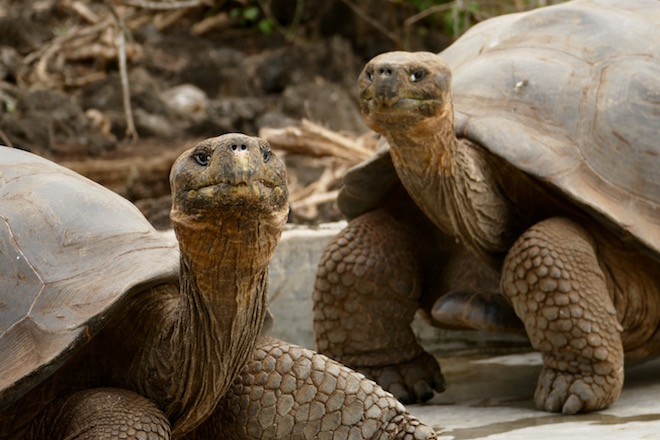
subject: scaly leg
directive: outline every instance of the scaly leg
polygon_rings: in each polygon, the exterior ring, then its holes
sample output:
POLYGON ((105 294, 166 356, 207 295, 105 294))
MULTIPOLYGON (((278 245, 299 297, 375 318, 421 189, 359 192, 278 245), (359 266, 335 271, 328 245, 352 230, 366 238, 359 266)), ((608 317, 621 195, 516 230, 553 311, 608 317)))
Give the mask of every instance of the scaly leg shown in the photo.
POLYGON ((127 390, 114 388, 98 388, 84 390, 58 400, 49 405, 35 421, 25 439, 46 439, 108 440, 131 439, 170 440, 170 424, 166 417, 153 402, 138 394, 127 390))
POLYGON ((586 230, 573 221, 561 218, 553 218, 537 224, 522 235, 510 250, 503 265, 502 290, 511 301, 517 314, 523 322, 532 345, 542 353, 544 364, 537 386, 535 397, 537 407, 548 411, 569 414, 606 408, 618 398, 623 384, 623 350, 621 338, 621 327, 597 257, 594 239, 586 230))
POLYGON ((252 358, 221 403, 211 419, 199 428, 191 438, 198 439, 249 439, 260 440, 280 438, 317 439, 436 439, 434 432, 408 413, 404 406, 374 382, 321 354, 271 338, 262 338, 258 343, 252 358))
POLYGON ((444 391, 444 381, 437 361, 419 345, 410 326, 419 304, 422 292, 423 274, 419 250, 424 245, 415 234, 384 211, 375 211, 356 218, 328 244, 319 264, 314 293, 314 325, 317 347, 320 352, 367 375, 393 394, 404 403, 427 400, 433 396, 433 390, 444 391))

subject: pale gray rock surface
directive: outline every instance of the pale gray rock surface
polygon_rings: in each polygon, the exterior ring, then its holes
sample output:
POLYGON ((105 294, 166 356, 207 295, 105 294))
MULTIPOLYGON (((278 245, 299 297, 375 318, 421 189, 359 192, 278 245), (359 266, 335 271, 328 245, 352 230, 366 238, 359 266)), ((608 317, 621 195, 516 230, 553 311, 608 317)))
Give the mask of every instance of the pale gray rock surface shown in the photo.
POLYGON ((312 312, 313 303, 312 296, 317 266, 324 248, 328 241, 345 226, 345 221, 314 226, 288 226, 283 233, 270 266, 269 275, 269 289, 268 298, 270 311, 274 316, 274 325, 269 335, 282 340, 309 348, 314 349, 313 321, 312 312))

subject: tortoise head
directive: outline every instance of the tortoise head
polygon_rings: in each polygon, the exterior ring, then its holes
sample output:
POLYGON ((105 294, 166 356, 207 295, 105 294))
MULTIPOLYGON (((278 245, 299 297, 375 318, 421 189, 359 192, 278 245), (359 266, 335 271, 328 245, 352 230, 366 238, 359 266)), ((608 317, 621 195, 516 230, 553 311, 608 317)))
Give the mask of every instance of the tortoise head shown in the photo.
POLYGON ((399 129, 408 131, 433 130, 434 122, 440 119, 449 120, 453 125, 453 113, 451 97, 451 72, 448 65, 436 54, 428 52, 389 52, 377 56, 367 63, 358 79, 361 111, 368 126, 379 133, 385 134, 399 129))
POLYGON ((251 137, 241 134, 227 134, 208 139, 182 154, 173 165, 170 175, 170 182, 173 200, 171 216, 182 214, 187 217, 194 217, 197 221, 210 220, 233 213, 244 217, 267 215, 284 216, 288 213, 286 169, 282 161, 275 155, 267 141, 256 137, 251 137))

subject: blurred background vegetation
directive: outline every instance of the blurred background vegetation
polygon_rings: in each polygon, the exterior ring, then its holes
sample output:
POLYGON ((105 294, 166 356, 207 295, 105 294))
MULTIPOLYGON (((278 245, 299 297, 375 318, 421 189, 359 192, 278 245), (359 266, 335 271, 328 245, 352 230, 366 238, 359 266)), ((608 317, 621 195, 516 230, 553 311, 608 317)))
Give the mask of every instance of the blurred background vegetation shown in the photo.
POLYGON ((175 28, 187 28, 197 35, 220 32, 261 34, 272 45, 283 41, 294 42, 307 41, 339 34, 351 40, 357 48, 371 52, 378 51, 378 40, 385 40, 390 47, 404 50, 424 48, 432 51, 452 41, 474 24, 497 15, 528 10, 561 2, 561 0, 255 0, 0 0, 0 45, 10 41, 20 26, 32 21, 36 24, 54 18, 58 20, 53 33, 61 36, 79 27, 85 22, 93 24, 111 13, 128 20, 140 16, 139 26, 148 26, 147 15, 154 19, 153 25, 160 31, 175 28), (18 9, 21 17, 15 17, 18 9))
MULTIPOLYGON (((473 25, 497 15, 524 11, 560 2, 555 0, 83 0, 0 0, 0 142, 10 143, 12 137, 28 143, 36 122, 23 129, 16 128, 26 112, 32 111, 25 93, 35 90, 59 90, 69 94, 79 91, 74 104, 81 103, 85 111, 101 111, 107 117, 108 100, 116 100, 114 95, 89 104, 93 89, 101 87, 117 75, 121 86, 109 86, 123 95, 125 123, 113 118, 110 130, 116 135, 123 131, 129 139, 137 138, 130 107, 140 104, 137 93, 131 94, 129 85, 143 72, 159 81, 157 86, 150 86, 145 75, 140 78, 147 88, 164 89, 183 82, 191 82, 210 95, 254 96, 279 93, 292 83, 311 83, 319 76, 352 90, 354 79, 364 63, 376 54, 392 50, 422 50, 440 52, 473 25), (245 59, 261 55, 261 60, 245 59)), ((44 98, 35 98, 33 107, 44 108, 44 98)), ((69 115, 60 125, 73 134, 77 130, 68 128, 69 115)), ((159 115, 156 106, 148 106, 151 114, 159 115)), ((87 119, 99 119, 100 115, 86 114, 87 119)), ((52 104, 58 111, 63 105, 52 104)))
POLYGON ((389 42, 391 49, 416 50, 423 48, 429 50, 440 49, 458 37, 474 24, 495 16, 515 12, 521 12, 544 6, 560 3, 565 0, 337 0, 330 1, 310 0, 245 0, 231 6, 228 2, 215 2, 214 8, 230 7, 230 16, 240 19, 243 25, 255 28, 265 34, 277 32, 289 40, 317 38, 331 34, 339 34, 351 39, 357 47, 371 52, 369 45, 376 45, 375 41, 383 38, 389 42))
POLYGON ((549 0, 0 0, 0 143, 17 146, 57 160, 134 201, 153 223, 169 227, 168 170, 181 149, 210 134, 238 131, 267 138, 275 148, 286 151, 293 219, 302 222, 322 222, 342 218, 333 202, 344 170, 370 155, 377 142, 360 117, 355 80, 367 60, 379 53, 394 50, 422 50, 440 52, 474 24, 501 14, 525 11, 559 1, 549 0))

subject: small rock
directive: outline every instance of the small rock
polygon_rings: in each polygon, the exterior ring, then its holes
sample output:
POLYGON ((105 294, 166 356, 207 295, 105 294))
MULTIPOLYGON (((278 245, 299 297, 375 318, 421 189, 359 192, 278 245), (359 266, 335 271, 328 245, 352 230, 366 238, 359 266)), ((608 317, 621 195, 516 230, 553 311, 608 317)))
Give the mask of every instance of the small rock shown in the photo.
POLYGON ((173 112, 196 119, 202 118, 205 116, 209 100, 205 92, 199 88, 191 84, 182 84, 164 91, 159 95, 163 101, 173 112))

